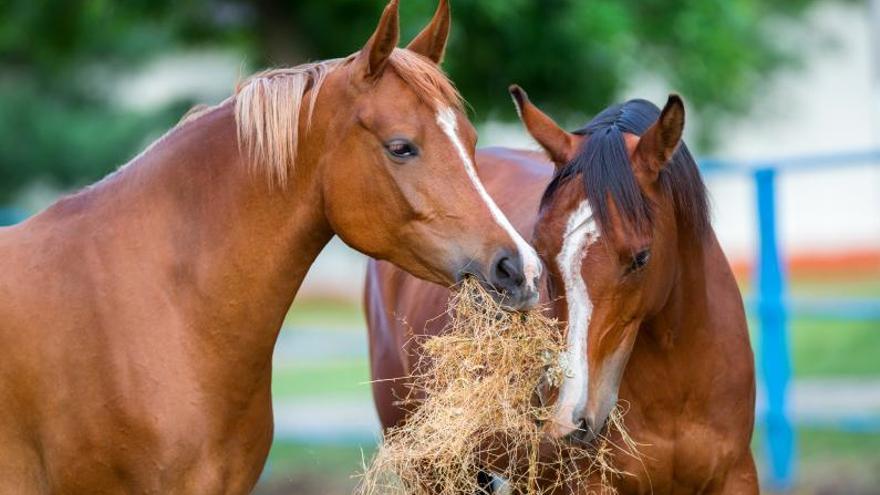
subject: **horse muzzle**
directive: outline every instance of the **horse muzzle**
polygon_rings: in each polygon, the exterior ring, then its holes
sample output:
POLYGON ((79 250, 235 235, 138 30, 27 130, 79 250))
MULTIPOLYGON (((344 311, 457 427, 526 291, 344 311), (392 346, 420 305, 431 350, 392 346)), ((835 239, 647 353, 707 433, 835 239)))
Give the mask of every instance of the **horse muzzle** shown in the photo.
POLYGON ((522 257, 519 252, 510 252, 506 250, 502 250, 493 261, 488 271, 487 282, 498 295, 499 302, 507 308, 515 310, 526 310, 532 308, 538 303, 539 295, 537 285, 540 273, 535 274, 535 269, 525 267, 522 257))
POLYGON ((476 278, 502 307, 516 311, 527 310, 536 306, 539 300, 538 282, 540 277, 540 269, 536 270, 533 268, 528 271, 529 277, 523 266, 522 258, 517 253, 506 250, 501 250, 486 268, 478 270, 473 269, 480 264, 472 261, 465 264, 457 273, 456 278, 458 282, 469 276, 476 278), (530 275, 536 271, 538 275, 530 275))

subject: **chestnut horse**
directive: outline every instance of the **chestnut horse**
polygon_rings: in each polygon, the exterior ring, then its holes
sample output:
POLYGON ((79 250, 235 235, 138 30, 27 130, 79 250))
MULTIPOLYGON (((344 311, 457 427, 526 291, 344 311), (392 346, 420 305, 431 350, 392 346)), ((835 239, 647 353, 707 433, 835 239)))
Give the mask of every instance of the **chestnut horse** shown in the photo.
POLYGON ((488 196, 473 168, 475 135, 452 85, 438 68, 449 28, 448 6, 442 1, 431 24, 405 49, 398 49, 398 2, 392 0, 364 49, 347 58, 261 73, 244 82, 230 100, 188 117, 124 168, 19 225, 0 230, 0 493, 247 493, 255 484, 271 445, 273 425, 270 391, 273 346, 287 311, 311 263, 334 234, 355 248, 440 284, 450 284, 470 272, 504 293, 507 305, 524 308, 536 300, 540 261, 488 196))
MULTIPOLYGON (((612 459, 616 467, 628 473, 611 481, 620 493, 757 493, 758 485, 749 445, 753 427, 755 390, 753 360, 740 293, 709 222, 706 193, 696 165, 681 139, 685 110, 678 96, 671 96, 663 111, 641 99, 607 108, 581 130, 568 134, 527 100, 525 93, 515 86, 510 89, 525 127, 546 151, 555 167, 537 153, 506 149, 485 149, 477 153, 478 168, 488 189, 521 232, 534 232, 534 243, 548 268, 544 296, 550 313, 566 323, 567 361, 571 370, 557 390, 548 391, 554 415, 543 427, 548 435, 581 443, 592 442, 618 401, 625 404, 624 426, 640 446, 640 460, 620 453, 612 459)), ((433 335, 443 330, 448 289, 413 278, 384 262, 369 263, 366 298, 373 379, 374 395, 383 426, 400 424, 407 412, 394 402, 408 393, 406 378, 420 352, 412 327, 433 335)), ((609 432, 612 441, 621 443, 615 432, 609 432)), ((578 492, 574 486, 559 491, 578 492)))

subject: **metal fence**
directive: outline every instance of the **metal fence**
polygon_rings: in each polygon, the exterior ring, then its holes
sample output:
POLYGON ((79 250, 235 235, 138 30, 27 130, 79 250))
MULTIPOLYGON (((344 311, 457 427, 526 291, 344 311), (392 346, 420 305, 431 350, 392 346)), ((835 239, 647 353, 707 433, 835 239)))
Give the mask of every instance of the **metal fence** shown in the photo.
MULTIPOLYGON (((788 407, 789 387, 792 373, 789 342, 789 317, 795 314, 818 316, 834 319, 880 320, 880 299, 847 299, 843 298, 806 300, 793 299, 788 296, 786 271, 778 237, 777 204, 777 180, 780 174, 812 170, 870 164, 874 166, 880 165, 880 149, 870 151, 793 157, 770 160, 740 162, 706 159, 700 161, 704 174, 749 174, 754 181, 758 235, 754 292, 746 299, 748 308, 758 323, 759 341, 758 365, 766 396, 766 408, 758 419, 764 423, 769 466, 767 482, 772 489, 784 490, 792 487, 795 471, 795 433, 788 407)), ((848 418, 842 417, 823 426, 834 428, 838 427, 848 418)), ((880 430, 880 420, 873 426, 880 430)))

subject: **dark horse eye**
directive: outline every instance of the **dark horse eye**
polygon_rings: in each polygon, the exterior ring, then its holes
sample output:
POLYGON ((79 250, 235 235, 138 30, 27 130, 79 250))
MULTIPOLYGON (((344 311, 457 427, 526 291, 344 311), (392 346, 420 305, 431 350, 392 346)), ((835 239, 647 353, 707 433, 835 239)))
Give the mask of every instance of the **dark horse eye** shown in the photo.
POLYGON ((645 249, 641 251, 634 255, 630 266, 628 271, 633 272, 637 271, 643 268, 648 262, 650 258, 650 250, 645 249))
POLYGON ((392 158, 398 161, 405 160, 418 156, 418 148, 411 142, 404 139, 395 139, 385 143, 385 149, 392 158))

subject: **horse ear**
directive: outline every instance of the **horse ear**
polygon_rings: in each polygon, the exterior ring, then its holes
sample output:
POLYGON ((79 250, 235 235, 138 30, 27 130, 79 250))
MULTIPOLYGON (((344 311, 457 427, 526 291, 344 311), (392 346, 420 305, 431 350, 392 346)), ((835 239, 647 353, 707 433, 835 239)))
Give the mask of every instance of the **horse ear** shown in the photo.
POLYGON ((450 29, 451 19, 450 9, 448 0, 440 0, 439 4, 431 21, 410 43, 407 47, 410 50, 424 56, 439 65, 442 62, 450 29))
POLYGON ((650 183, 654 182, 661 171, 671 159, 680 144, 685 120, 685 113, 683 101, 677 94, 671 94, 658 119, 644 134, 640 139, 635 150, 636 162, 640 168, 637 172, 644 175, 645 179, 650 183))
POLYGON ((578 137, 560 128, 552 119, 531 103, 525 91, 516 84, 509 86, 509 90, 520 118, 529 133, 545 150, 558 168, 568 163, 573 159, 579 144, 578 137))
POLYGON ((397 45, 399 38, 399 25, 398 0, 391 0, 385 8, 375 31, 356 57, 354 66, 364 79, 377 79, 382 73, 391 54, 397 45))

